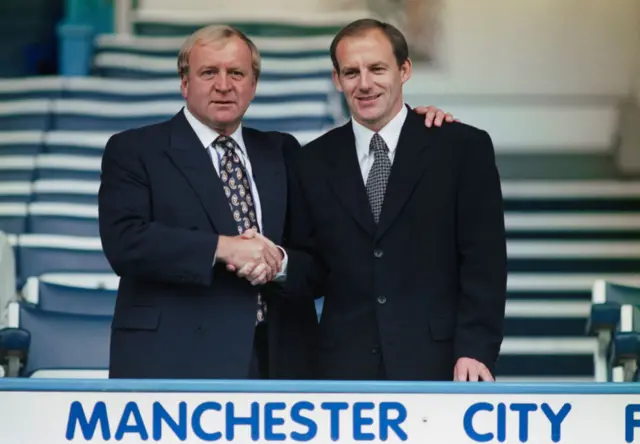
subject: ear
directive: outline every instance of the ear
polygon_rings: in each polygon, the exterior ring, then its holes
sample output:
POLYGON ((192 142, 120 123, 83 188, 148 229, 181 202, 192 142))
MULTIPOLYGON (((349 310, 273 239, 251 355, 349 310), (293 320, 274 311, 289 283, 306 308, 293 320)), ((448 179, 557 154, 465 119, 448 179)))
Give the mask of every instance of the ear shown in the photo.
POLYGON ((338 72, 334 69, 332 72, 332 77, 335 88, 340 92, 343 92, 342 86, 341 86, 338 72))
POLYGON ((255 95, 257 90, 258 80, 259 82, 258 78, 256 78, 255 74, 252 74, 251 82, 252 82, 251 88, 252 92, 251 100, 252 102, 255 97, 255 95))
POLYGON ((184 75, 181 75, 180 90, 182 95, 184 99, 187 99, 188 93, 188 78, 186 74, 182 74, 184 75))
POLYGON ((407 58, 400 67, 400 72, 401 80, 403 84, 407 82, 411 77, 412 73, 412 62, 410 58, 407 58))

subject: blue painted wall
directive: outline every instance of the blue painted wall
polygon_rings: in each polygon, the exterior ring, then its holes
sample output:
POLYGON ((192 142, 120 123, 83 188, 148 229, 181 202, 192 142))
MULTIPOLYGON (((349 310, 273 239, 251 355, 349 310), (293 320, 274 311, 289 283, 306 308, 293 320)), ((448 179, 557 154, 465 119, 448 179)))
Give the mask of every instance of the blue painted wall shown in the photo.
POLYGON ((55 71, 56 59, 56 41, 55 28, 63 14, 64 0, 1 0, 0 5, 0 77, 7 77, 23 76, 37 72, 48 72, 55 71))

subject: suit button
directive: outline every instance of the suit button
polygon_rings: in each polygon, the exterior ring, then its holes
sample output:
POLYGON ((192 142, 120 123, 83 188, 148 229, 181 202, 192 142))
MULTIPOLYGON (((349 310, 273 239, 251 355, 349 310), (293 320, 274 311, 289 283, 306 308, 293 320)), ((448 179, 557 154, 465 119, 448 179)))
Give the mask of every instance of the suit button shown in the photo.
POLYGON ((385 296, 384 295, 380 295, 377 299, 380 305, 381 304, 385 304, 386 302, 387 301, 385 296))
POLYGON ((383 251, 380 249, 376 249, 374 252, 375 259, 376 258, 381 258, 383 255, 383 251))
POLYGON ((203 330, 201 326, 197 326, 195 329, 196 333, 200 334, 204 331, 203 330))
POLYGON ((378 354, 380 350, 380 346, 379 345, 375 345, 372 349, 372 354, 378 354))

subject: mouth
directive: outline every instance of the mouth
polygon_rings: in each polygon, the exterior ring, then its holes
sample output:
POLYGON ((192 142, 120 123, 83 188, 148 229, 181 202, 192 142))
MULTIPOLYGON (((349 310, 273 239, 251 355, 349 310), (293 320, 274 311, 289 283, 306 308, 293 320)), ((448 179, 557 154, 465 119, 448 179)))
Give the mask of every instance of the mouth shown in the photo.
POLYGON ((379 94, 364 96, 360 96, 355 98, 362 104, 365 105, 374 103, 382 94, 383 93, 379 93, 379 94))
POLYGON ((226 106, 233 105, 235 102, 227 100, 215 100, 210 103, 213 103, 215 105, 222 106, 226 106))

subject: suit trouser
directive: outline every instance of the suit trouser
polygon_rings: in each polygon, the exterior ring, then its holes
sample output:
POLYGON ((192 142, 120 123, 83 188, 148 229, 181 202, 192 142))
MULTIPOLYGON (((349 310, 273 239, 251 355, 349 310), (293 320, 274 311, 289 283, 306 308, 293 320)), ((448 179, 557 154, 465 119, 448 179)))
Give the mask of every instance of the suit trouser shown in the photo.
POLYGON ((266 323, 261 323, 256 326, 254 336, 254 341, 249 371, 248 379, 269 379, 269 363, 268 342, 267 327, 266 323))

